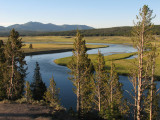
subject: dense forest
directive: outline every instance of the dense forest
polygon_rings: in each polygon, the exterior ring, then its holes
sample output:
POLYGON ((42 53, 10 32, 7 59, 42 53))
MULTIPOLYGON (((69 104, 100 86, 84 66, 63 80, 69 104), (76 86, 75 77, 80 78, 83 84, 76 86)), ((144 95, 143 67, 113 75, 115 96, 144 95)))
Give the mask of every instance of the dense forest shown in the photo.
MULTIPOLYGON (((117 27, 109 28, 95 29, 83 30, 79 30, 83 36, 131 36, 131 31, 133 27, 129 26, 124 26, 126 27, 117 27)), ((76 30, 68 31, 52 32, 32 31, 24 31, 22 30, 18 32, 21 34, 19 35, 24 36, 75 36, 77 31, 76 30)), ((159 32, 160 26, 160 25, 155 25, 152 29, 153 34, 156 35, 160 35, 160 30, 159 32)), ((1 30, 0 35, 1 36, 7 36, 10 34, 7 32, 2 32, 1 30)))

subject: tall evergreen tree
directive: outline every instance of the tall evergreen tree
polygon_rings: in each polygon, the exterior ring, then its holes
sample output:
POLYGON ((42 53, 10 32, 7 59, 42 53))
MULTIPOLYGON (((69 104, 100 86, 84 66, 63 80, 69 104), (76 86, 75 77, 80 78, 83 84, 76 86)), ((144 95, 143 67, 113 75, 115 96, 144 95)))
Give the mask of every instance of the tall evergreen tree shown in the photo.
POLYGON ((105 95, 107 100, 103 101, 105 102, 105 106, 103 106, 101 111, 100 114, 104 119, 122 119, 126 117, 127 116, 128 108, 126 100, 123 99, 123 96, 122 85, 119 81, 119 78, 116 72, 115 66, 112 61, 111 64, 111 68, 108 81, 107 83, 108 85, 107 84, 105 95))
POLYGON ((45 84, 42 80, 41 73, 40 72, 40 68, 38 62, 36 62, 36 66, 34 71, 33 82, 31 84, 31 89, 34 101, 35 100, 42 100, 45 92, 46 92, 46 88, 45 84))
POLYGON ((149 75, 148 77, 149 68, 148 70, 149 64, 146 59, 143 58, 148 54, 148 51, 151 44, 149 43, 154 39, 152 35, 151 28, 153 27, 153 23, 152 25, 151 20, 155 17, 152 17, 152 15, 153 11, 149 9, 150 8, 146 5, 145 4, 141 10, 140 8, 139 16, 137 16, 137 22, 134 27, 132 34, 133 34, 133 39, 134 45, 137 49, 138 53, 138 76, 138 81, 137 86, 138 84, 137 95, 137 120, 143 119, 142 116, 143 105, 142 103, 143 99, 143 95, 146 85, 147 87, 148 79, 149 75))
POLYGON ((94 85, 94 89, 93 93, 95 97, 94 98, 94 102, 96 105, 96 109, 100 112, 102 108, 106 107, 105 101, 107 100, 108 94, 107 96, 108 90, 107 91, 108 85, 108 79, 107 72, 105 68, 105 64, 104 57, 100 52, 101 51, 98 51, 98 55, 97 62, 95 65, 95 74, 94 85))
POLYGON ((59 90, 60 89, 56 88, 56 82, 54 80, 53 75, 51 79, 50 78, 50 83, 49 87, 45 93, 45 100, 50 103, 53 104, 54 103, 59 104, 59 97, 58 99, 59 95, 59 90))
POLYGON ((32 44, 29 44, 29 49, 33 49, 33 48, 32 44))
POLYGON ((0 40, 0 99, 4 99, 6 96, 6 91, 4 78, 3 74, 5 66, 5 58, 4 49, 4 45, 2 40, 0 40))
MULTIPOLYGON (((137 77, 138 79, 137 75, 138 77, 138 72, 137 67, 133 66, 135 67, 130 68, 130 73, 129 78, 131 83, 133 87, 132 92, 133 90, 133 96, 132 93, 129 93, 134 100, 134 103, 129 103, 132 105, 129 105, 133 108, 133 112, 134 120, 138 119, 137 118, 137 82, 138 84, 137 77)), ((135 60, 133 64, 137 65, 135 62, 135 60)))
POLYGON ((72 75, 70 79, 73 83, 75 87, 74 93, 75 92, 77 96, 77 110, 79 118, 80 116, 80 112, 81 114, 84 109, 86 109, 86 110, 90 108, 89 105, 91 102, 90 103, 91 89, 91 78, 93 71, 93 65, 91 64, 91 60, 88 58, 86 44, 85 46, 85 41, 82 36, 78 31, 75 39, 72 59, 68 65, 68 67, 71 71, 70 74, 72 75))
POLYGON ((26 82, 25 91, 25 97, 27 100, 28 101, 32 99, 32 94, 30 86, 30 84, 27 80, 26 82))
POLYGON ((150 50, 151 49, 147 57, 148 58, 149 68, 149 83, 148 88, 149 88, 146 99, 145 100, 145 112, 147 113, 146 117, 147 115, 146 119, 154 120, 155 118, 155 120, 159 118, 159 113, 160 111, 159 104, 158 100, 159 102, 159 93, 157 93, 155 79, 155 67, 156 57, 158 56, 157 52, 157 48, 156 45, 151 45, 151 46, 150 50))
POLYGON ((7 82, 7 95, 9 99, 16 99, 22 97, 22 95, 24 88, 24 79, 26 75, 26 70, 24 65, 26 65, 26 63, 24 59, 25 57, 24 53, 21 49, 23 45, 22 44, 22 39, 20 37, 18 32, 13 29, 12 29, 8 38, 8 40, 5 46, 5 56, 7 68, 5 72, 5 82, 7 82))
POLYGON ((109 76, 110 80, 109 78, 109 81, 108 85, 109 83, 110 93, 109 101, 110 109, 112 111, 110 111, 112 118, 116 118, 114 119, 121 117, 124 113, 122 112, 125 112, 125 109, 122 108, 127 106, 123 106, 123 98, 122 85, 119 81, 119 78, 116 72, 115 66, 113 62, 111 64, 111 68, 109 76))

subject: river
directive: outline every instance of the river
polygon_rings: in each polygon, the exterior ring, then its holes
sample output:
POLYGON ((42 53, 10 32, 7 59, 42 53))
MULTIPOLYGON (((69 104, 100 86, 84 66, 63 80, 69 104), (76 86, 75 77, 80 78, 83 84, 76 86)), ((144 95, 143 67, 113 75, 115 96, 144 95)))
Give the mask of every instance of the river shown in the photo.
MULTIPOLYGON (((69 70, 67 67, 58 65, 53 62, 55 59, 62 58, 70 56, 72 56, 72 52, 61 52, 63 53, 44 54, 40 55, 26 56, 25 59, 27 63, 28 68, 27 72, 28 74, 26 78, 26 80, 30 82, 31 83, 33 79, 33 76, 35 67, 35 63, 38 62, 40 66, 40 70, 42 78, 48 88, 49 85, 49 81, 53 74, 53 76, 58 88, 60 88, 60 97, 61 105, 67 108, 71 107, 75 109, 76 107, 76 96, 73 92, 72 90, 73 86, 71 81, 69 80, 68 79, 69 75, 68 74, 69 70)), ((108 55, 119 53, 125 53, 136 52, 136 48, 135 50, 132 46, 125 45, 115 44, 94 43, 91 44, 108 45, 110 47, 93 49, 87 51, 88 54, 97 54, 99 49, 105 56, 108 55)), ((129 81, 127 76, 120 76, 119 75, 120 81, 123 85, 123 90, 128 90, 130 91, 132 87, 130 82, 129 81)), ((129 95, 128 93, 124 91, 124 95, 126 99, 127 97, 128 99, 129 95)), ((160 83, 158 81, 158 87, 160 87, 160 83)))

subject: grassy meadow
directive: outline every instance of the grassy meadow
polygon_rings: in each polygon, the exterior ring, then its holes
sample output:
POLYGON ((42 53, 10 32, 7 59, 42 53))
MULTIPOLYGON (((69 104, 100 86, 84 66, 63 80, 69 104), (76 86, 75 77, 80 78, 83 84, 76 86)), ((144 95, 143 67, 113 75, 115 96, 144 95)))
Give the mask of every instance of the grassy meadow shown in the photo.
MULTIPOLYGON (((104 57, 107 70, 110 70, 111 61, 113 61, 116 66, 116 70, 118 73, 119 74, 124 75, 128 75, 130 72, 130 70, 134 64, 133 64, 136 60, 137 62, 136 58, 132 59, 125 59, 137 54, 135 51, 134 53, 130 53, 116 54, 105 56, 104 57)), ((71 59, 71 57, 68 57, 64 58, 56 59, 54 62, 59 65, 67 66, 67 65, 71 59)), ((160 56, 158 56, 156 60, 156 66, 155 75, 160 77, 160 56)), ((91 60, 93 64, 97 63, 97 57, 99 57, 95 54, 91 55, 89 55, 89 57, 91 60)), ((160 53, 160 50, 158 50, 158 53, 160 53)))
MULTIPOLYGON (((26 53, 39 52, 44 51, 59 50, 68 50, 66 49, 70 50, 73 49, 73 44, 52 44, 54 43, 48 44, 44 43, 38 44, 33 43, 32 45, 32 49, 29 49, 29 44, 25 44, 22 49, 24 49, 22 50, 26 53)), ((87 45, 87 48, 91 48, 90 49, 94 48, 98 48, 107 47, 107 45, 87 45)))
MULTIPOLYGON (((75 42, 74 41, 75 36, 22 36, 22 40, 23 42, 32 43, 42 43, 46 42, 44 43, 50 42, 48 43, 55 42, 71 43, 75 42)), ((83 38, 87 41, 85 42, 92 43, 106 43, 121 44, 132 44, 132 40, 131 37, 119 36, 95 36, 91 37, 85 37, 83 38)), ((0 40, 4 40, 4 42, 6 42, 8 38, 9 37, 0 37, 0 40)), ((160 43, 160 36, 155 36, 155 37, 158 43, 159 41, 160 43)))
MULTIPOLYGON (((23 42, 32 43, 42 43, 46 42, 44 43, 51 42, 59 42, 68 43, 72 43, 74 42, 74 38, 76 37, 73 36, 25 36, 21 38, 23 39, 22 40, 23 42)), ((132 41, 130 37, 116 36, 95 36, 93 37, 85 37, 83 38, 87 41, 85 42, 92 43, 108 43, 123 44, 128 43, 132 44, 132 41)), ((4 40, 6 42, 8 38, 6 37, 0 37, 0 40, 4 40)))
MULTIPOLYGON (((134 59, 125 59, 130 57, 137 54, 134 52, 135 53, 131 53, 115 54, 107 56, 104 56, 105 61, 107 70, 110 70, 110 65, 112 60, 114 63, 115 63, 117 72, 120 74, 128 74, 129 70, 128 72, 128 69, 131 65, 131 61, 134 59)), ((64 58, 56 59, 54 62, 59 65, 61 65, 66 66, 69 62, 70 60, 71 62, 71 57, 66 57, 64 58)), ((93 64, 97 63, 97 57, 99 57, 95 54, 91 54, 93 55, 89 55, 89 57, 91 60, 93 64)))
MULTIPOLYGON (((104 57, 107 70, 110 70, 111 61, 113 61, 116 66, 116 70, 118 73, 119 74, 124 75, 128 75, 130 71, 129 69, 131 69, 131 66, 135 65, 132 63, 135 61, 137 61, 136 58, 132 59, 125 59, 137 54, 135 51, 134 53, 130 53, 116 54, 105 56, 104 57)), ((56 59, 54 62, 59 65, 67 66, 67 65, 71 59, 71 57, 66 57, 64 58, 56 59)), ((156 76, 160 76, 160 65, 159 60, 160 62, 160 56, 158 56, 156 60, 157 60, 156 65, 156 69, 155 74, 156 76)), ((97 57, 99 57, 95 54, 91 54, 93 55, 89 55, 89 57, 91 60, 93 64, 97 63, 97 57)))
MULTIPOLYGON (((23 48, 24 52, 27 53, 38 52, 42 51, 59 50, 71 49, 73 48, 74 36, 23 36, 22 39, 22 43, 23 41, 25 45, 23 48), (29 49, 29 43, 32 43, 33 49, 29 49)), ((109 68, 110 64, 110 61, 113 60, 116 65, 117 71, 120 74, 128 74, 129 72, 128 68, 131 66, 134 59, 124 59, 136 54, 134 53, 123 53, 125 54, 120 54, 105 56, 105 59, 107 68, 109 68)), ((132 41, 131 37, 117 36, 96 36, 92 37, 84 37, 87 43, 103 43, 120 44, 127 44, 132 45, 132 41)), ((70 57, 66 57, 68 58, 62 58, 54 61, 58 64, 61 65, 68 65, 66 64, 70 61, 70 57)), ((160 55, 157 58, 157 63, 156 67, 157 65, 156 75, 160 76, 160 62, 159 63, 158 61, 160 61, 160 55)), ((105 45, 87 45, 87 48, 95 48, 106 47, 105 45)), ((89 56, 94 64, 96 61, 96 56, 98 55, 89 55, 89 56)), ((157 42, 156 43, 158 46, 160 46, 160 36, 155 36, 157 42)), ((0 37, 0 40, 4 40, 4 42, 6 42, 8 38, 6 37, 0 37)), ((158 48, 158 52, 160 51, 160 47, 159 47, 158 48)))

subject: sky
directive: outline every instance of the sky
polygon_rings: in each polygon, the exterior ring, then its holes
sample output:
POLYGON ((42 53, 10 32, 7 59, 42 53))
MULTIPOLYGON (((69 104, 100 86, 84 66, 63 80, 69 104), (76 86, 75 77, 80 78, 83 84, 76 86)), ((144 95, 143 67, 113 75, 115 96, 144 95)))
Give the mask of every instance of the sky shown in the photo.
POLYGON ((160 0, 0 0, 0 26, 8 26, 14 24, 23 24, 31 21, 35 22, 50 23, 58 25, 68 24, 73 25, 73 24, 86 25, 96 28, 105 28, 123 26, 133 26, 133 20, 136 20, 136 15, 140 14, 139 13, 139 9, 143 7, 143 5, 148 5, 148 6, 152 11, 153 9, 153 15, 156 15, 156 18, 152 21, 155 25, 159 25, 160 23, 160 0))

